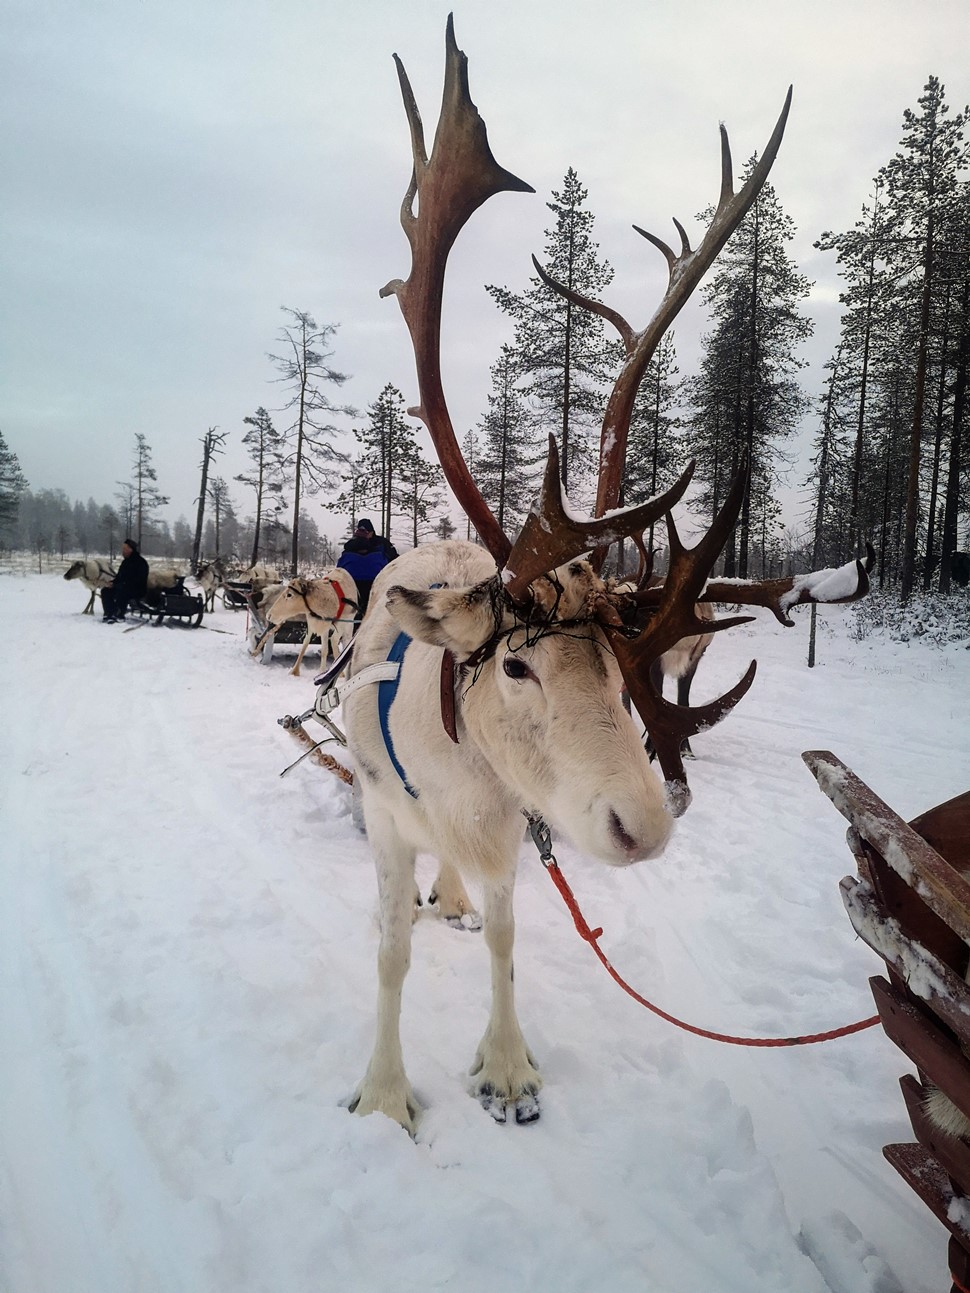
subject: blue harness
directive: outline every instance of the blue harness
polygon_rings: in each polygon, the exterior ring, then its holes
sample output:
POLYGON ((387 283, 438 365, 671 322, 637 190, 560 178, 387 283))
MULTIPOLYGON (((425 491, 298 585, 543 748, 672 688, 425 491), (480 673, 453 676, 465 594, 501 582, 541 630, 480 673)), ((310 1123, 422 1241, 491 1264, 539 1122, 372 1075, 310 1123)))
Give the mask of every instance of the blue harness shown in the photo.
POLYGON ((399 664, 398 673, 394 678, 381 680, 378 684, 378 712, 381 731, 387 753, 407 792, 414 798, 418 799, 418 793, 410 784, 403 768, 395 753, 389 727, 390 711, 396 697, 399 681, 400 669, 406 651, 412 640, 403 630, 397 637, 387 655, 388 662, 399 664))

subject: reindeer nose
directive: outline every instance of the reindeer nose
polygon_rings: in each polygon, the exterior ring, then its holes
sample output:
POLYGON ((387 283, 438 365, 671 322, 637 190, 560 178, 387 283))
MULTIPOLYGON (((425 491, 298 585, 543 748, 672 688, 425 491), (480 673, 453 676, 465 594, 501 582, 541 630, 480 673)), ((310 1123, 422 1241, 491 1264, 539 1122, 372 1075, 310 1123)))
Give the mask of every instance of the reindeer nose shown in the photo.
POLYGON ((617 845, 627 854, 631 863, 641 850, 636 840, 626 831, 621 820, 614 810, 610 810, 609 817, 609 827, 611 836, 617 845))

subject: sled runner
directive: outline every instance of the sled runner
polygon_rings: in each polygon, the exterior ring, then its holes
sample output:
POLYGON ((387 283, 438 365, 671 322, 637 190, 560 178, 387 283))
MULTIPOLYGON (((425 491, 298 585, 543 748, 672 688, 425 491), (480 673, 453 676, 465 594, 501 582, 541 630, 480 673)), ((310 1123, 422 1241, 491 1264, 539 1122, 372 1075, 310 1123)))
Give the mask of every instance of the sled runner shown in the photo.
POLYGON ((173 588, 162 590, 151 590, 141 598, 129 603, 126 615, 153 618, 157 626, 167 619, 194 628, 201 624, 204 613, 204 598, 200 595, 190 595, 184 591, 184 576, 179 576, 173 588))

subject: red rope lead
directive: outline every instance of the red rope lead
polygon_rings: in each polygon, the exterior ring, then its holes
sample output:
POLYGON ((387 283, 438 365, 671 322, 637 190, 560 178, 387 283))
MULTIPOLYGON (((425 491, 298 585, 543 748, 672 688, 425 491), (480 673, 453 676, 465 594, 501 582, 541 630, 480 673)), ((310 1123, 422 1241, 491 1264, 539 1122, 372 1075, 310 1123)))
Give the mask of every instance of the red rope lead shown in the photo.
POLYGON ((590 929, 569 886, 556 861, 550 854, 550 861, 543 857, 543 862, 568 907, 580 936, 589 944, 610 975, 633 999, 659 1017, 681 1029, 695 1035, 726 1044, 755 1047, 784 1047, 819 1043, 861 1031, 880 1023, 880 1017, 876 1015, 841 1028, 812 1035, 781 1038, 745 1038, 717 1033, 691 1025, 672 1016, 641 996, 618 974, 597 943, 603 932, 602 928, 590 929))

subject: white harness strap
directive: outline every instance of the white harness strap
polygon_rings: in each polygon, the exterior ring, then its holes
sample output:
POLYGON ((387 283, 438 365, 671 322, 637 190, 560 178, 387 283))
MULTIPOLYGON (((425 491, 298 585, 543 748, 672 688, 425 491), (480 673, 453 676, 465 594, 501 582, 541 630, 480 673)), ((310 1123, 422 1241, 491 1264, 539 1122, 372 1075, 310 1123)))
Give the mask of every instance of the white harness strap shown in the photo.
POLYGON ((351 678, 342 682, 319 688, 313 710, 314 717, 320 721, 343 703, 347 697, 363 686, 397 679, 400 669, 400 663, 395 661, 385 661, 367 666, 351 678))

